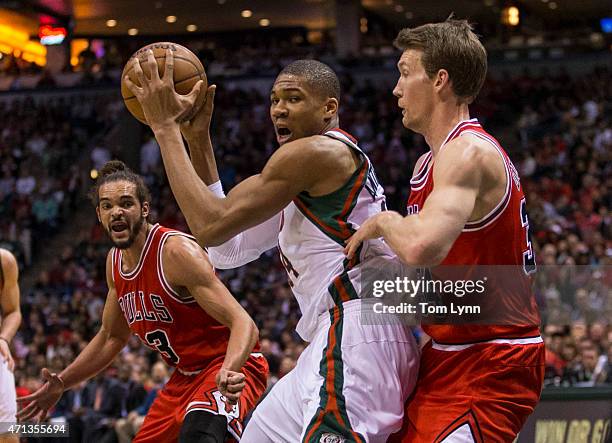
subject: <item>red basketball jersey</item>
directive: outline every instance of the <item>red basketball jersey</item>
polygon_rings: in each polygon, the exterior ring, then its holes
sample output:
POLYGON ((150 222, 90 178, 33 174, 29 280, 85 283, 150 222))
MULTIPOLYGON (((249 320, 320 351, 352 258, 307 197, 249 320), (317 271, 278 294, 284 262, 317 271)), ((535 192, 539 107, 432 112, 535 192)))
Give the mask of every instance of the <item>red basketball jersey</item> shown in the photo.
POLYGON ((200 307, 192 296, 188 298, 182 297, 169 285, 164 275, 162 250, 166 241, 169 237, 178 235, 193 238, 179 231, 169 229, 156 224, 150 229, 137 266, 129 273, 122 272, 122 251, 116 248, 112 249, 112 275, 121 309, 133 333, 137 335, 145 345, 159 352, 169 365, 177 367, 184 372, 196 371, 207 367, 214 359, 225 355, 230 334, 230 330, 216 321, 200 307))
MULTIPOLYGON (((464 134, 471 134, 491 144, 499 153, 504 161, 506 173, 506 190, 504 196, 494 209, 480 220, 468 222, 454 243, 441 265, 464 265, 468 274, 471 266, 509 265, 497 268, 497 284, 490 279, 487 293, 496 309, 506 312, 517 321, 498 326, 480 325, 423 325, 423 330, 438 343, 459 344, 498 339, 539 337, 539 312, 531 288, 531 279, 529 275, 535 270, 535 259, 529 239, 527 214, 525 208, 525 199, 517 171, 507 155, 497 141, 483 129, 475 118, 460 123, 451 131, 442 145, 441 150, 450 141, 464 134)), ((418 213, 433 189, 433 172, 434 160, 430 151, 411 182, 411 191, 408 201, 408 214, 418 213)))

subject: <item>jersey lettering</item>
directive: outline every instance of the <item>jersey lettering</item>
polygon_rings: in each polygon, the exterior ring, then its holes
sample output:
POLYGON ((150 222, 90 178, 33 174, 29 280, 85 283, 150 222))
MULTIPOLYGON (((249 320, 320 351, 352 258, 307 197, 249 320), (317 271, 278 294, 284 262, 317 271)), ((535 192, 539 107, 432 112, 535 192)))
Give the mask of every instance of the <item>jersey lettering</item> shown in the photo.
POLYGON ((411 215, 418 214, 419 210, 419 205, 417 204, 411 204, 407 206, 407 215, 411 215))
POLYGON ((144 319, 148 321, 157 321, 157 317, 154 312, 148 312, 144 299, 145 295, 143 291, 139 291, 139 296, 142 310, 144 314, 144 319))
POLYGON ((285 255, 279 245, 278 244, 278 248, 281 261, 287 273, 289 278, 288 277, 289 284, 292 288, 294 286, 293 279, 293 278, 297 279, 299 277, 299 273, 295 269, 289 260, 285 255))
POLYGON ((158 320, 169 323, 173 323, 173 319, 165 305, 162 297, 154 294, 149 294, 149 304, 153 306, 154 310, 148 310, 144 291, 139 291, 138 296, 138 301, 136 301, 136 296, 135 292, 129 292, 118 299, 120 307, 129 325, 139 321, 156 321, 158 320))
MULTIPOLYGON (((365 185, 366 189, 372 197, 374 199, 376 199, 380 185, 375 173, 374 168, 373 169, 369 163, 368 168, 368 172, 367 179, 365 185)), ((366 161, 368 160, 363 160, 366 161)))
POLYGON ((162 297, 154 294, 150 294, 150 298, 153 305, 157 313, 160 321, 165 322, 172 323, 173 319, 169 312, 164 305, 162 297))
POLYGON ((523 266, 525 274, 530 274, 536 271, 536 267, 535 256, 533 250, 531 241, 531 237, 529 227, 529 222, 526 210, 526 201, 524 198, 521 200, 520 211, 521 221, 521 225, 525 230, 527 250, 523 252, 523 266))

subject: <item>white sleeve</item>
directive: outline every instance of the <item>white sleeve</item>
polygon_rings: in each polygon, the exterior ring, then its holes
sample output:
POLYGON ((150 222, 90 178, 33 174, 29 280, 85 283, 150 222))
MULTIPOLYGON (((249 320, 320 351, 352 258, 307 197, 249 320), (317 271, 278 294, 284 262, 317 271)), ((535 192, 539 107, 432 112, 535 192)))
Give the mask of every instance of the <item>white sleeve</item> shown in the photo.
POLYGON ((245 231, 240 233, 221 245, 207 248, 210 260, 215 268, 222 269, 229 269, 242 266, 260 257, 264 252, 277 246, 281 213, 278 214, 264 222, 245 231))
MULTIPOLYGON (((281 212, 271 218, 260 224, 240 233, 219 246, 207 248, 209 257, 214 267, 220 269, 229 269, 238 267, 257 259, 266 251, 276 246, 278 242, 278 237, 280 226, 280 222, 281 212)), ((225 197, 220 181, 209 186, 209 189, 219 197, 225 197)))

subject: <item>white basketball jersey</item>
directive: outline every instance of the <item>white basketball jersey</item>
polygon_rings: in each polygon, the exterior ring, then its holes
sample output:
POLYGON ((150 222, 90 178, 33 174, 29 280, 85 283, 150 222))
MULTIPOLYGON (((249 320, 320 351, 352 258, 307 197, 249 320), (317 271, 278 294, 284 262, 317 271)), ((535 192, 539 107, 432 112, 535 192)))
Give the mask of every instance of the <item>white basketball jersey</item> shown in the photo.
POLYGON ((343 186, 330 194, 314 198, 306 192, 301 193, 282 211, 279 245, 280 256, 289 276, 289 281, 302 312, 302 316, 297 326, 297 331, 304 340, 310 341, 315 332, 319 316, 338 304, 360 297, 361 281, 361 269, 364 265, 373 264, 377 257, 392 257, 392 253, 380 239, 365 242, 350 262, 344 254, 345 241, 370 217, 386 209, 384 191, 378 182, 372 164, 350 135, 338 129, 334 129, 323 134, 341 142, 357 152, 362 161, 359 167, 343 186))

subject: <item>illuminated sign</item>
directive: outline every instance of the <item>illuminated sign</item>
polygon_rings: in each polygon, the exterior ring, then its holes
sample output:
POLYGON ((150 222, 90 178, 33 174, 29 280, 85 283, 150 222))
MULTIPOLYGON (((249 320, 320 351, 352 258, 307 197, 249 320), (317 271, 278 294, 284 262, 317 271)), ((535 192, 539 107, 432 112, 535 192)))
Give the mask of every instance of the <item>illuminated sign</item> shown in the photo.
POLYGON ((61 44, 64 40, 67 35, 67 30, 63 27, 56 27, 49 25, 41 25, 39 28, 39 34, 40 42, 44 45, 52 45, 61 44))

